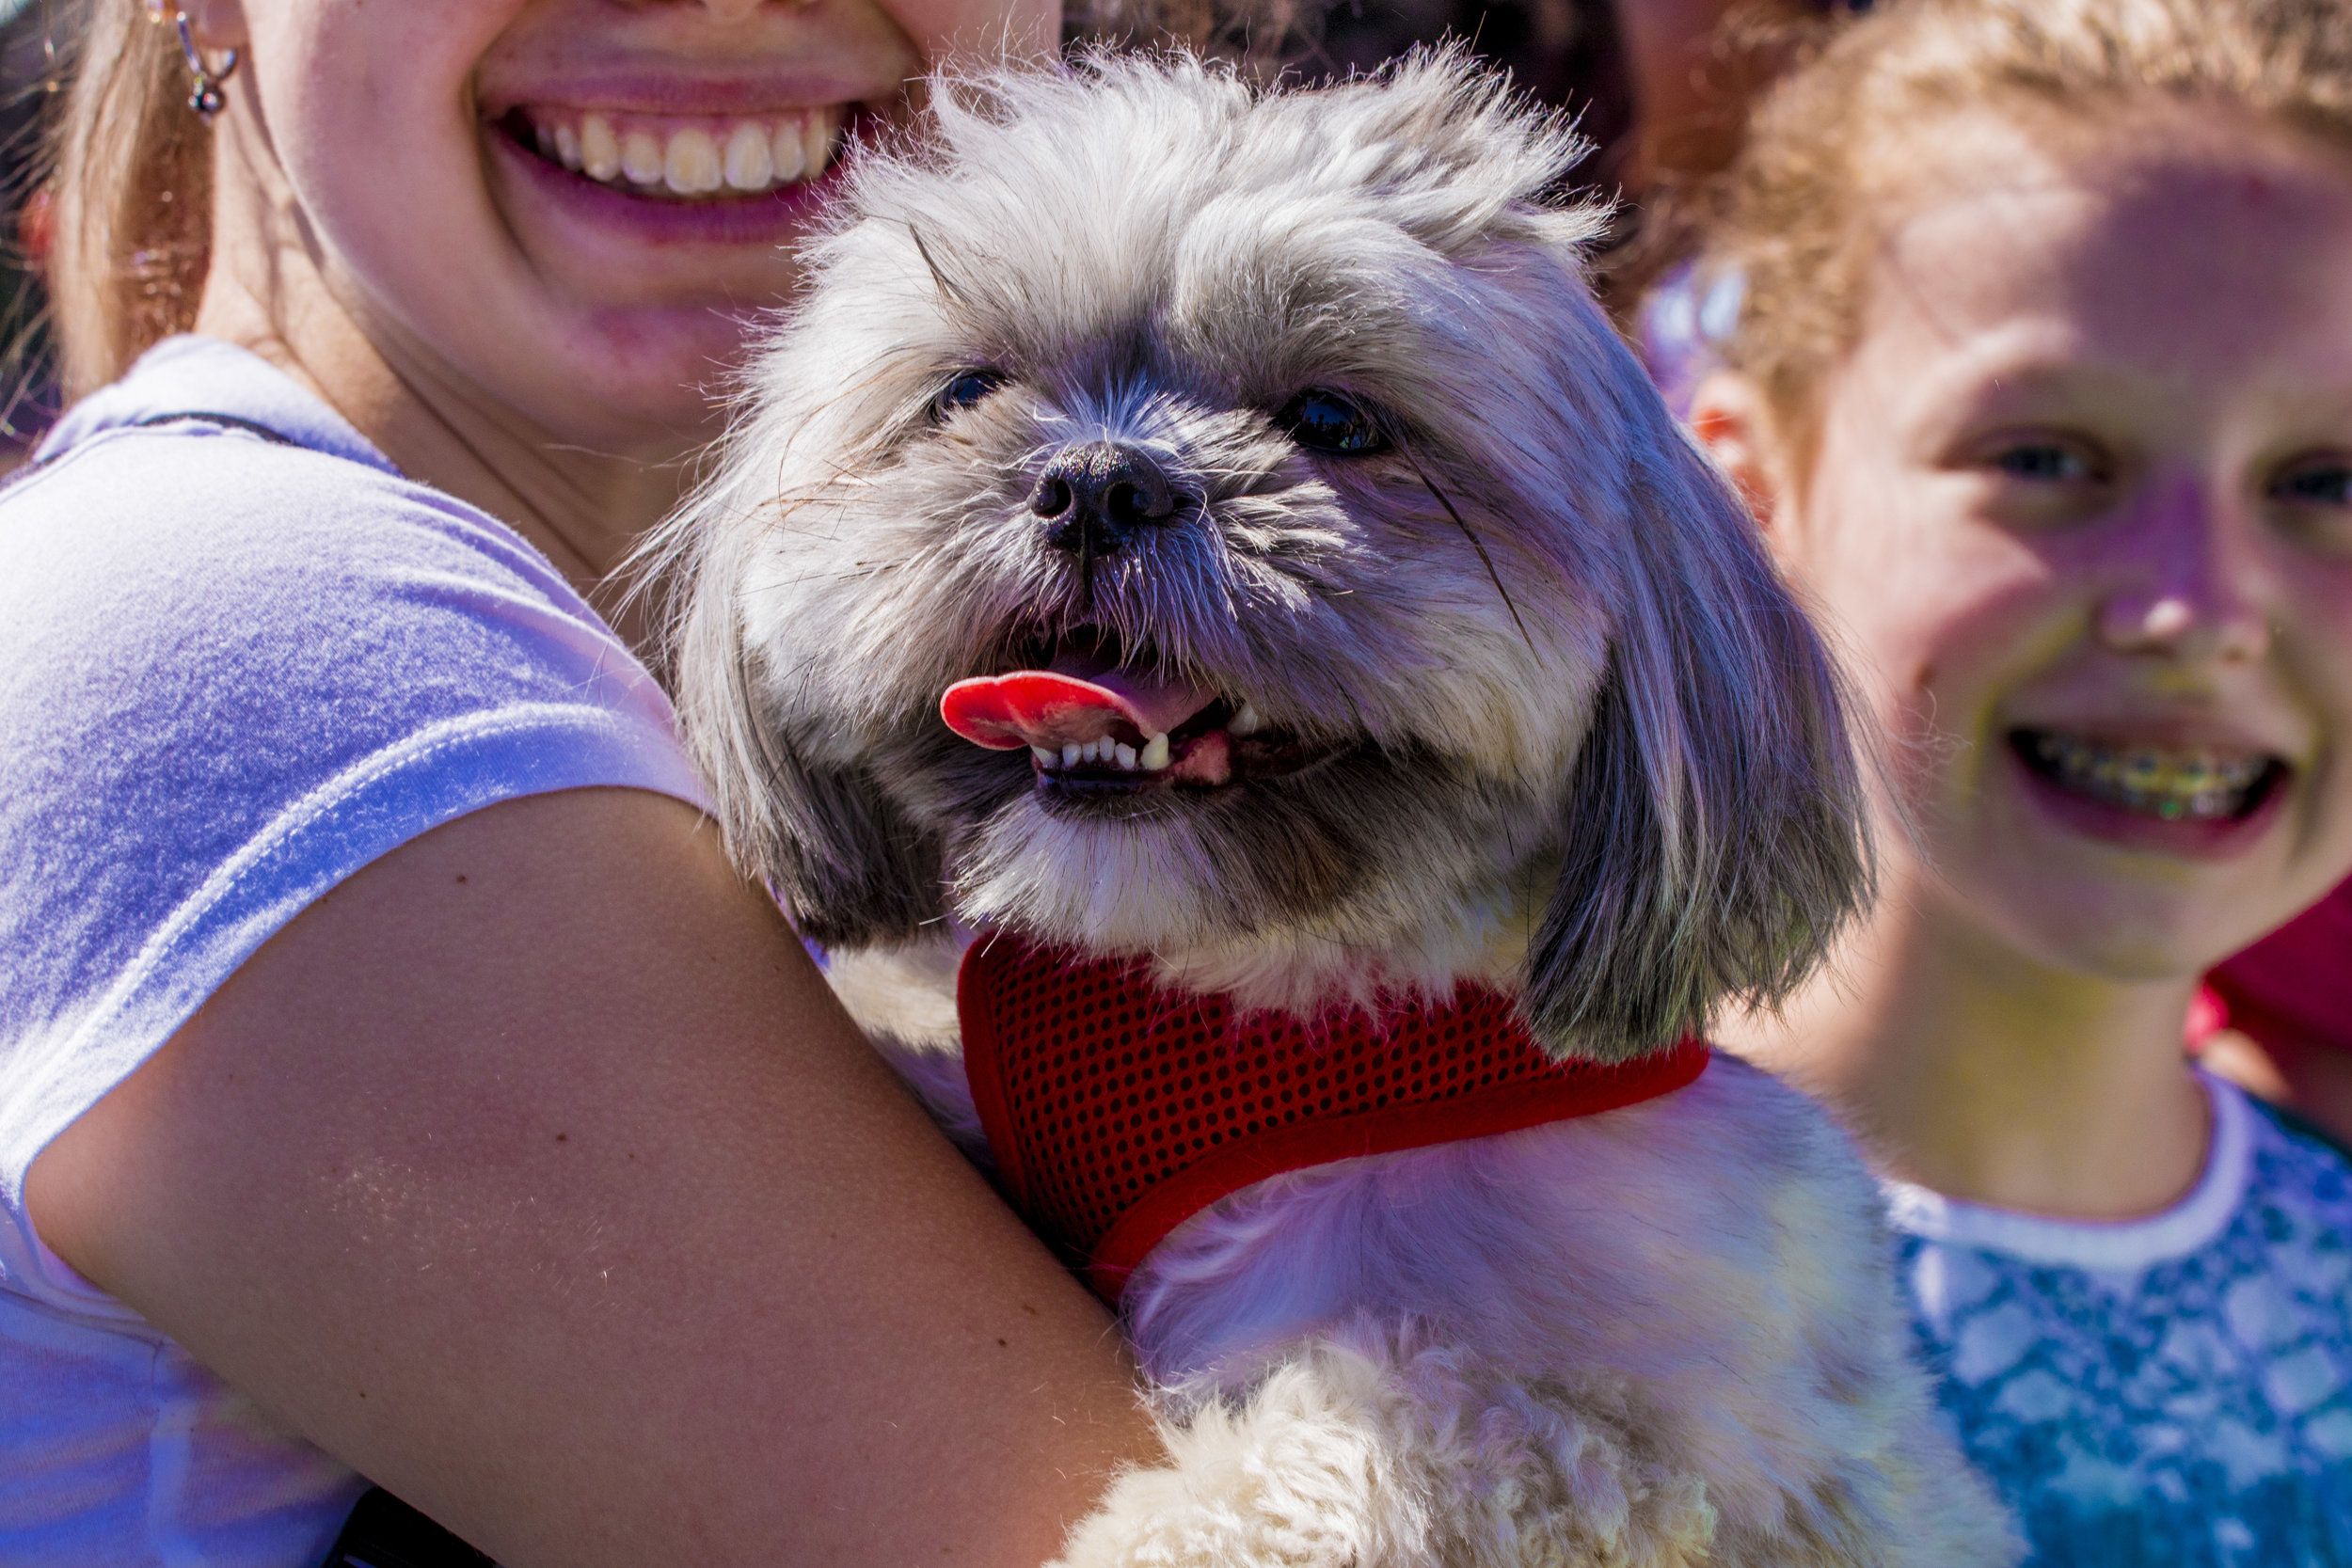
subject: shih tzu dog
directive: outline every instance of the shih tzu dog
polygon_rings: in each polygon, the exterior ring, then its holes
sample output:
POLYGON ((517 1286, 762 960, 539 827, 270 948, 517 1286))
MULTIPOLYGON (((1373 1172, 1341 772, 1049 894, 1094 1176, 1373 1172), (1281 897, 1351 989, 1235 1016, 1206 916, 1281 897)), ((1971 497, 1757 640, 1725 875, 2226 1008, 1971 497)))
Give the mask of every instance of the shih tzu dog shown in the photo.
POLYGON ((739 860, 775 890, 859 1019, 1035 1224, 1120 1307, 1166 1419, 1168 1463, 1124 1477, 1067 1544, 1071 1565, 1989 1564, 2013 1558, 2006 1525, 1933 1421, 1892 1288, 1870 1183, 1837 1133, 1798 1095, 1695 1042, 1712 1008, 1772 1002, 1806 973, 1866 888, 1860 798, 1828 662, 1730 492, 1676 428, 1587 293, 1580 266, 1602 214, 1544 199, 1581 150, 1571 132, 1444 53, 1333 89, 1262 93, 1198 62, 1120 59, 938 82, 921 140, 863 161, 764 359, 722 470, 669 534, 680 706, 739 860))

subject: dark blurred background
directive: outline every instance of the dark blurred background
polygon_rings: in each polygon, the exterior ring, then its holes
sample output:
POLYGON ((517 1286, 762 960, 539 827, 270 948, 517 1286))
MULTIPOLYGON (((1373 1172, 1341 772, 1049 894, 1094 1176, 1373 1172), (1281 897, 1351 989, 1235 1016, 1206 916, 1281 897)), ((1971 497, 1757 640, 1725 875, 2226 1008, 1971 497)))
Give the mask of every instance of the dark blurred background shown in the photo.
POLYGON ((1550 104, 1571 108, 1598 149, 1581 172, 1590 184, 1613 185, 1618 166, 1631 151, 1635 100, 1625 63, 1617 8, 1642 6, 1645 0, 1521 0, 1491 6, 1458 0, 1345 0, 1323 14, 1320 45, 1306 64, 1307 71, 1339 76, 1368 71, 1420 42, 1453 37, 1469 40, 1483 56, 1509 68, 1519 86, 1550 104))
POLYGON ((54 48, 71 33, 66 0, 0 0, 0 470, 17 465, 56 412, 40 289, 26 240, 37 241, 41 204, 30 202, 39 166, 38 154, 56 76, 54 48))

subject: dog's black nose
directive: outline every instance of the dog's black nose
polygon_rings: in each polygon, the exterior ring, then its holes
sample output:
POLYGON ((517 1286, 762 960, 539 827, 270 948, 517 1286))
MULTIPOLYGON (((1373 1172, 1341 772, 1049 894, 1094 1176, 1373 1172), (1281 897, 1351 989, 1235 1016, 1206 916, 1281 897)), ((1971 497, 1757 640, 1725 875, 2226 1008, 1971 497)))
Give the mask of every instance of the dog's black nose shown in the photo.
POLYGON ((1057 549, 1090 557, 1116 554, 1143 528, 1162 522, 1176 511, 1176 493, 1163 471, 1148 454, 1135 448, 1109 442, 1097 442, 1065 448, 1048 463, 1028 502, 1042 526, 1046 543, 1057 549))

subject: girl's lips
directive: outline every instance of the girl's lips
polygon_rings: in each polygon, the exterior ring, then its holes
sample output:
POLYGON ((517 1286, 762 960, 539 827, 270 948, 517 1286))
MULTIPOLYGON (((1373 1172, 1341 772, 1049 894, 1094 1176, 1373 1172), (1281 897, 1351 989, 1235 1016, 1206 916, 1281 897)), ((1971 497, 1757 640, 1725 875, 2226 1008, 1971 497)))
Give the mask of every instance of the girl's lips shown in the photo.
POLYGON ((2223 860, 2249 849, 2275 820, 2292 786, 2295 769, 2280 760, 2248 791, 2249 804, 2226 815, 2169 816, 2084 789, 2078 783, 2063 780, 2047 762, 2034 758, 2036 731, 2013 732, 2003 751, 2024 792, 2038 808, 2066 830, 2122 847, 2199 860, 2223 860))
POLYGON ((863 86, 851 86, 849 78, 835 75, 785 76, 774 73, 718 78, 696 74, 650 74, 641 71, 566 72, 561 78, 528 87, 515 83, 483 90, 478 103, 485 118, 495 120, 516 110, 536 104, 563 104, 614 113, 658 117, 756 117, 804 113, 815 106, 882 102, 898 90, 893 83, 860 77, 863 86))
POLYGON ((843 165, 836 161, 818 178, 780 185, 760 194, 726 196, 706 200, 680 200, 669 196, 641 196, 565 168, 516 141, 502 119, 483 124, 492 154, 540 196, 578 223, 626 234, 643 244, 660 245, 777 245, 802 230, 839 185, 843 165))

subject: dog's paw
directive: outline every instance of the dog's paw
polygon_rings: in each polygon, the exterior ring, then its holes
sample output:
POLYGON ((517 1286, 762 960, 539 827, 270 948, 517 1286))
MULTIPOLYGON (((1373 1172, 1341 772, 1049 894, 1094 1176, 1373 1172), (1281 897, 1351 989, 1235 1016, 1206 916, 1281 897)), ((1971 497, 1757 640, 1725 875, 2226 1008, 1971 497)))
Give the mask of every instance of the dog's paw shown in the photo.
POLYGON ((1383 1334, 1357 1346, 1323 1339, 1269 1372, 1239 1405, 1212 1402, 1164 1431, 1171 1463, 1122 1477, 1098 1512, 1073 1530, 1058 1568, 1681 1568, 1705 1561, 1717 1521, 1696 1477, 1652 1474, 1606 1418, 1582 1411, 1564 1390, 1526 1386, 1446 1349, 1412 1349, 1383 1334))
POLYGON ((1254 1406, 1240 1413, 1208 1410, 1184 1428, 1167 1430, 1171 1465, 1129 1473, 1113 1487, 1101 1509, 1073 1530, 1057 1568, 1363 1568, 1370 1563, 1412 1560, 1411 1544, 1384 1539, 1393 1511, 1376 1494, 1381 1465, 1369 1433, 1295 1410, 1278 1413, 1254 1406))

